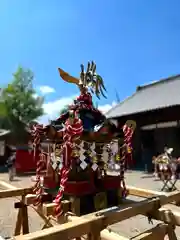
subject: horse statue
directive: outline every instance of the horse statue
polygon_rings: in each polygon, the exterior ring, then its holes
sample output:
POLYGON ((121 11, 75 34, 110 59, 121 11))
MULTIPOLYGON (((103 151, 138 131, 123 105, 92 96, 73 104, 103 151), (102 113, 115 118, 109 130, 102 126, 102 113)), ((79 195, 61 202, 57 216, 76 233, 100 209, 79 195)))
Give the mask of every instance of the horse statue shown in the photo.
POLYGON ((156 157, 154 156, 152 160, 154 165, 155 173, 155 175, 160 177, 161 179, 164 175, 164 177, 172 177, 174 176, 176 171, 176 167, 177 159, 172 157, 173 148, 169 148, 165 147, 164 149, 164 153, 161 154, 156 157))

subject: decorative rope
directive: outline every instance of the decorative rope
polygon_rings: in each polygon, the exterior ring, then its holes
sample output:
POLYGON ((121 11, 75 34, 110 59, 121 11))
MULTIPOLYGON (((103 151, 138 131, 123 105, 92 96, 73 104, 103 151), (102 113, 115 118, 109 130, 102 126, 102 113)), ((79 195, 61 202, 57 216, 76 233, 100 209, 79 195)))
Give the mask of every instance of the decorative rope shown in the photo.
POLYGON ((129 166, 131 163, 132 165, 132 140, 133 132, 134 132, 132 128, 127 126, 126 123, 123 127, 124 137, 124 143, 125 143, 127 147, 126 156, 125 155, 126 160, 126 164, 129 166))
POLYGON ((70 108, 74 109, 75 108, 80 109, 91 110, 95 112, 99 112, 99 110, 95 108, 94 108, 92 100, 92 97, 90 93, 88 92, 84 92, 86 93, 82 93, 77 97, 76 102, 76 104, 70 106, 70 108))
POLYGON ((57 217, 61 216, 63 212, 61 200, 62 200, 65 187, 68 179, 68 175, 70 170, 72 158, 73 145, 74 137, 78 138, 81 134, 83 131, 83 127, 82 122, 77 115, 76 113, 74 119, 70 119, 70 118, 66 121, 65 126, 63 138, 63 146, 62 150, 63 158, 63 165, 61 169, 59 170, 60 176, 60 187, 56 197, 54 201, 57 205, 55 208, 55 214, 57 217))
POLYGON ((124 177, 125 170, 126 166, 126 161, 127 163, 132 162, 132 141, 133 129, 129 127, 126 125, 123 126, 124 138, 124 143, 121 149, 120 149, 122 152, 122 156, 120 160, 120 175, 121 181, 122 193, 122 197, 126 197, 127 195, 127 191, 125 182, 124 177))
POLYGON ((44 133, 44 129, 43 125, 38 125, 36 124, 33 128, 31 133, 34 141, 33 140, 34 154, 34 158, 37 154, 38 155, 37 159, 36 174, 36 182, 33 188, 33 191, 36 195, 36 197, 34 201, 34 205, 36 206, 41 204, 42 196, 43 192, 44 192, 42 179, 41 175, 41 171, 42 171, 45 165, 45 155, 42 151, 41 146, 41 137, 44 133))
POLYGON ((125 182, 124 177, 125 169, 126 153, 126 144, 124 144, 121 149, 121 152, 122 156, 120 160, 120 178, 121 182, 120 183, 122 190, 122 196, 124 199, 127 195, 127 191, 125 182))

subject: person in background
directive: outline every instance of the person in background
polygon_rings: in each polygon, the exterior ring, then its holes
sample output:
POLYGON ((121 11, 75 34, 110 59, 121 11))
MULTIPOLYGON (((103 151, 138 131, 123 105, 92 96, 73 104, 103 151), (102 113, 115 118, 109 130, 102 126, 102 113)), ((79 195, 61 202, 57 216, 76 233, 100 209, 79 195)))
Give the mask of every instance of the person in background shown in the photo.
POLYGON ((16 149, 13 148, 8 146, 9 150, 8 148, 9 152, 6 165, 7 165, 9 176, 9 181, 13 181, 13 179, 15 175, 15 167, 16 153, 16 149))

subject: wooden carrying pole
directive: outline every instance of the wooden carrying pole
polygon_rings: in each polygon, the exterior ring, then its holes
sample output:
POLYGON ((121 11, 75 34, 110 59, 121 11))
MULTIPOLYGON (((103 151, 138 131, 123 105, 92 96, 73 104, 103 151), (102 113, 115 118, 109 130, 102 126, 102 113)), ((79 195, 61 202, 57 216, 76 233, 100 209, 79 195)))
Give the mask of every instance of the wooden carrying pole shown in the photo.
POLYGON ((3 181, 0 181, 0 187, 4 189, 0 190, 0 198, 6 198, 20 196, 25 195, 23 196, 27 195, 27 194, 32 192, 32 188, 31 187, 27 188, 18 188, 10 184, 3 181))
MULTIPOLYGON (((138 188, 131 186, 127 186, 128 191, 129 195, 135 196, 143 198, 145 198, 157 196, 168 196, 168 194, 155 191, 151 190, 141 189, 143 188, 138 188)), ((54 209, 56 205, 55 203, 47 203, 43 204, 43 211, 46 216, 49 216, 54 214, 54 209)), ((27 195, 26 199, 27 203, 27 204, 31 204, 33 200, 35 195, 27 195)), ((67 201, 63 201, 63 205, 69 204, 67 202, 67 201)), ((127 202, 128 202, 127 200, 122 203, 127 202)), ((136 201, 130 201, 131 203, 136 201)))
MULTIPOLYGON (((164 221, 166 224, 159 225, 131 239, 138 240, 161 239, 167 232, 171 240, 176 239, 173 226, 176 225, 180 226, 180 213, 168 210, 167 206, 161 207, 163 205, 174 202, 180 202, 180 192, 175 192, 168 194, 162 194, 158 192, 135 188, 136 187, 129 187, 129 194, 146 198, 151 196, 151 198, 135 203, 130 200, 131 204, 124 206, 116 207, 113 209, 107 209, 79 217, 73 216, 68 216, 68 220, 70 222, 52 227, 52 224, 46 223, 47 227, 51 227, 51 228, 28 234, 29 230, 27 210, 27 205, 31 204, 34 198, 34 195, 30 194, 26 196, 25 195, 32 192, 32 188, 24 188, 26 189, 17 188, 7 183, 0 181, 0 186, 7 189, 0 191, 0 198, 3 198, 17 196, 22 196, 19 205, 19 209, 15 232, 14 235, 15 235, 14 239, 21 240, 19 239, 38 240, 46 240, 50 238, 54 240, 58 238, 66 240, 76 238, 76 240, 81 239, 81 236, 87 235, 89 240, 97 240, 101 239, 106 240, 128 240, 128 238, 123 237, 106 229, 107 226, 122 221, 139 214, 149 215, 153 218, 164 221), (20 235, 21 231, 21 228, 26 235, 20 235)), ((49 215, 55 204, 44 204, 42 209, 46 210, 46 214, 49 215)), ((70 201, 63 201, 63 207, 66 213, 70 206, 70 201)), ((49 220, 45 219, 45 223, 49 220)))
MULTIPOLYGON (((160 207, 160 205, 164 205, 170 203, 174 201, 179 201, 180 197, 180 192, 175 192, 177 193, 172 193, 167 196, 159 196, 155 198, 151 199, 147 199, 138 203, 130 204, 132 205, 123 209, 119 208, 111 209, 107 209, 80 217, 76 221, 66 223, 55 227, 32 233, 23 236, 19 236, 14 239, 18 239, 17 240, 21 239, 30 240, 45 240, 49 239, 54 240, 58 238, 61 239, 71 239, 79 237, 95 231, 94 235, 98 240, 100 237, 100 232, 108 226, 124 220, 139 214, 146 214, 157 215, 163 216, 166 222, 171 222, 171 218, 168 212, 167 215, 165 210, 162 215, 161 214, 162 212, 158 210, 160 207)), ((180 222, 178 215, 174 221, 178 220, 180 222)), ((174 218, 174 214, 172 211, 172 215, 174 218)))
POLYGON ((26 189, 18 188, 13 188, 15 189, 1 190, 0 193, 0 198, 7 198, 19 196, 25 195, 24 196, 29 193, 33 191, 32 190, 31 188, 24 188, 26 189))
POLYGON ((0 187, 4 189, 5 188, 6 189, 10 189, 8 190, 12 189, 16 189, 16 187, 10 184, 0 180, 0 187))
POLYGON ((131 186, 127 186, 129 196, 130 195, 135 196, 143 198, 146 198, 155 196, 159 196, 163 195, 167 196, 167 194, 165 193, 159 192, 157 191, 144 189, 131 186))
MULTIPOLYGON (((151 229, 137 235, 137 236, 130 238, 124 237, 112 231, 110 231, 107 229, 102 230, 100 233, 101 240, 153 240, 151 239, 156 240, 164 239, 165 236, 168 232, 168 225, 166 224, 158 224, 158 225, 152 228, 151 229)), ((67 217, 67 221, 73 222, 71 221, 75 220, 77 220, 80 218, 76 216, 72 216, 70 215, 68 216, 67 217)))

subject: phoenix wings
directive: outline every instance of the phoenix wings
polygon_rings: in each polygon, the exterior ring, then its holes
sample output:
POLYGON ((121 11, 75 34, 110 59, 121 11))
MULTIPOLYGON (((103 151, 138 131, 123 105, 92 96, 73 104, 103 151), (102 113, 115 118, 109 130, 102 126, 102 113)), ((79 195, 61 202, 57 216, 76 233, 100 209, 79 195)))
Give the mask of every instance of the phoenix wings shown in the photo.
POLYGON ((85 69, 83 64, 80 65, 81 68, 80 77, 79 79, 72 76, 60 68, 58 68, 59 73, 62 79, 66 81, 66 82, 73 83, 79 86, 82 85, 89 88, 94 95, 94 92, 99 99, 101 94, 105 99, 106 97, 104 91, 106 92, 107 91, 105 87, 104 82, 102 77, 96 73, 96 65, 92 60, 91 64, 90 62, 88 62, 86 70, 85 69))

